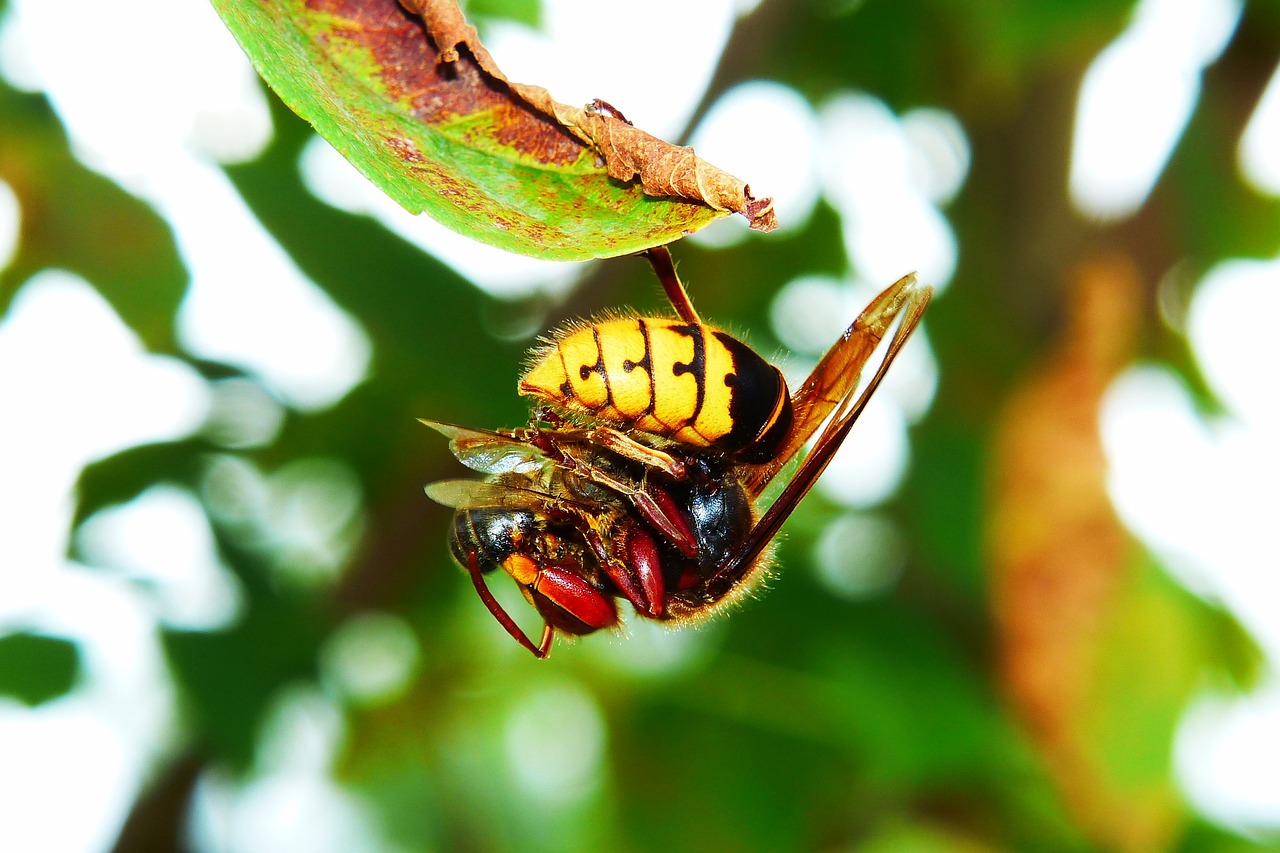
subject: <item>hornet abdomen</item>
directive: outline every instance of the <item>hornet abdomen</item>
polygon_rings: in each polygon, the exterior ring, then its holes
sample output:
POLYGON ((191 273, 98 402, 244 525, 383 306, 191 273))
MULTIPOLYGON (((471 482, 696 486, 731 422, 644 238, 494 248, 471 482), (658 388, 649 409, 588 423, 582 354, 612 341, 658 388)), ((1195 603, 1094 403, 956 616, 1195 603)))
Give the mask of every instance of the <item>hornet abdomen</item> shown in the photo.
POLYGON ((768 458, 790 429, 792 414, 788 389, 780 371, 744 344, 725 333, 704 325, 671 319, 628 317, 563 328, 535 353, 533 363, 519 382, 519 393, 542 399, 566 411, 581 414, 612 426, 636 429, 697 447, 710 447, 728 452, 744 462, 768 458))

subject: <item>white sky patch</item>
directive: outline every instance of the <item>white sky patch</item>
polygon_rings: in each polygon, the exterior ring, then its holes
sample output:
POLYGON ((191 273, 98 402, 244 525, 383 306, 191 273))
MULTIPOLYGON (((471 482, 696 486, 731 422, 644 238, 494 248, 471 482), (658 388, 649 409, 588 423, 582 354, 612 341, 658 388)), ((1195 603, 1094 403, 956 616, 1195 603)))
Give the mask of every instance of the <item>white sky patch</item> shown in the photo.
POLYGON ((0 327, 0 402, 9 414, 5 421, 6 439, 0 447, 0 518, 23 519, 23 523, 8 526, 0 544, 0 618, 17 615, 36 593, 29 585, 39 576, 34 567, 60 566, 64 552, 74 484, 82 465, 136 444, 182 437, 198 427, 208 406, 207 386, 194 370, 173 358, 145 355, 140 342, 91 286, 69 273, 46 271, 21 287, 0 327))
POLYGON ((1280 264, 1228 260, 1207 274, 1192 305, 1189 323, 1192 342, 1207 378, 1230 412, 1206 419, 1197 411, 1187 389, 1170 371, 1155 367, 1132 368, 1115 381, 1104 402, 1101 426, 1111 472, 1109 490, 1125 522, 1194 590, 1225 601, 1258 638, 1273 660, 1280 661, 1280 624, 1273 615, 1280 610, 1280 545, 1273 535, 1275 505, 1273 484, 1280 481, 1280 449, 1273 438, 1280 420, 1280 394, 1270 373, 1280 354, 1266 321, 1280 285, 1280 264))
POLYGON ((197 356, 241 366, 255 375, 288 403, 305 411, 326 408, 340 400, 365 377, 372 357, 372 344, 353 318, 299 270, 290 257, 259 224, 221 170, 195 160, 173 158, 169 169, 156 169, 147 182, 152 202, 175 227, 178 245, 193 274, 190 287, 178 314, 178 331, 184 346, 197 356))
MULTIPOLYGON (((59 699, 25 712, 36 718, 67 713, 77 718, 76 726, 83 725, 81 717, 96 716, 115 730, 115 737, 125 748, 124 762, 135 786, 150 761, 173 747, 177 735, 173 692, 158 640, 153 609, 133 585, 94 569, 63 561, 58 566, 27 566, 41 595, 17 621, 9 621, 4 627, 26 627, 76 642, 81 656, 83 678, 74 691, 59 699)), ((122 808, 128 806, 129 794, 119 795, 104 784, 97 794, 122 808)), ((80 774, 93 777, 100 768, 78 765, 80 774)), ((29 849, 32 845, 14 844, 15 849, 29 849)), ((61 758, 59 746, 49 751, 61 758)))
POLYGON ((207 384, 190 367, 174 359, 146 354, 140 342, 89 284, 65 272, 45 271, 21 287, 0 326, 0 409, 6 412, 4 443, 0 443, 0 519, 22 519, 0 535, 0 632, 25 628, 76 641, 84 663, 82 681, 71 694, 31 710, 0 703, 0 823, 3 847, 15 849, 96 850, 110 845, 141 783, 176 738, 172 691, 158 644, 154 608, 129 580, 65 562, 75 480, 84 464, 139 443, 177 439, 199 427, 208 405, 207 384))
POLYGON ((17 850, 89 851, 110 849, 138 782, 136 770, 126 766, 131 759, 118 731, 83 703, 60 702, 34 712, 0 699, 0 753, 6 758, 0 765, 0 817, 6 847, 17 850))
POLYGON ((1122 219, 1132 214, 1145 201, 1168 160, 1198 100, 1203 69, 1218 57, 1236 27, 1242 8, 1241 0, 1140 0, 1130 26, 1096 58, 1085 74, 1077 106, 1069 183, 1071 197, 1080 212, 1100 220, 1122 219))
POLYGON ((265 774, 284 771, 324 772, 330 769, 345 736, 345 722, 340 709, 312 685, 299 684, 282 688, 273 699, 261 725, 255 757, 255 770, 265 774))
POLYGON ((131 0, 109 7, 83 0, 50 5, 39 0, 14 0, 11 24, 38 80, 67 129, 78 158, 153 205, 169 222, 193 280, 179 320, 180 338, 194 355, 235 365, 254 373, 291 404, 308 410, 332 405, 365 376, 371 347, 360 328, 299 270, 253 216, 213 159, 229 162, 256 157, 273 135, 265 97, 248 61, 208 4, 197 0, 131 0))
POLYGON ((953 231, 944 216, 934 206, 901 195, 889 197, 879 209, 861 209, 842 217, 842 229, 846 249, 862 279, 885 287, 906 273, 916 272, 921 281, 943 291, 955 272, 958 248, 953 231))
POLYGON ((261 535, 253 531, 257 521, 265 512, 269 496, 266 479, 255 465, 239 455, 224 454, 209 459, 202 478, 201 497, 213 521, 226 527, 236 535, 245 537, 243 544, 255 546, 261 535))
POLYGON ((30 72, 26 73, 47 92, 81 156, 93 167, 124 183, 146 174, 157 155, 167 158, 175 143, 238 160, 254 156, 269 142, 272 133, 265 97, 246 58, 209 4, 191 0, 126 0, 109 6, 87 0, 68 0, 54 5, 38 0, 13 0, 11 4, 30 72))
POLYGON ((304 183, 313 195, 327 204, 350 213, 369 216, 403 239, 434 256, 479 287, 494 296, 510 299, 523 298, 538 294, 562 295, 584 275, 590 265, 579 262, 557 262, 523 256, 490 246, 458 233, 424 215, 413 216, 370 182, 322 138, 315 136, 305 147, 300 157, 299 167, 304 183))
POLYGON ((879 201, 911 187, 908 153, 897 117, 880 99, 866 93, 844 93, 825 103, 820 110, 824 160, 822 170, 824 192, 831 203, 840 211, 874 208, 879 201))
POLYGON ((1239 158, 1242 171, 1246 179, 1258 190, 1273 195, 1280 195, 1280 66, 1278 66, 1269 82, 1259 103, 1245 128, 1240 144, 1239 158))
POLYGON ((1280 315, 1280 261, 1229 260, 1213 268, 1200 283, 1191 304, 1188 325, 1188 335, 1201 369, 1219 396, 1240 420, 1259 429, 1268 428, 1280 431, 1280 392, 1276 391, 1275 369, 1280 363, 1280 338, 1275 333, 1275 321, 1280 315))
MULTIPOLYGON (((1146 365, 1129 368, 1114 381, 1104 400, 1100 426, 1108 461, 1110 498, 1129 528, 1159 555, 1185 586, 1203 595, 1212 595, 1211 572, 1195 558, 1212 553, 1221 532, 1205 513, 1207 500, 1220 505, 1217 495, 1224 485, 1215 458, 1213 430, 1199 418, 1189 393, 1176 376, 1162 366, 1146 365)), ((1210 513, 1220 523, 1219 512, 1210 513)))
POLYGON ((8 526, 0 544, 0 617, 30 598, 31 564, 52 566, 62 563, 75 481, 82 465, 137 443, 177 438, 199 427, 208 406, 207 386, 194 370, 176 359, 146 355, 140 342, 89 284, 67 272, 45 271, 21 287, 0 327, 0 406, 5 412, 5 441, 0 444, 0 518, 24 520, 8 526))
POLYGON ((149 608, 129 585, 74 565, 38 566, 28 562, 22 568, 39 575, 29 581, 40 593, 19 622, 2 628, 25 627, 76 641, 83 665, 81 683, 69 695, 30 709, 0 700, 0 819, 5 849, 63 851, 108 850, 140 786, 162 757, 173 750, 177 735, 174 700, 149 608))
POLYGON ((684 130, 711 79, 737 16, 733 0, 653 0, 644 4, 642 15, 630 4, 599 3, 595 0, 542 0, 540 31, 512 22, 495 22, 486 29, 486 44, 504 72, 511 80, 543 86, 559 101, 579 107, 599 98, 618 108, 632 123, 663 139, 675 139, 684 130))
MULTIPOLYGON (((1199 412, 1183 383, 1166 368, 1133 367, 1115 381, 1104 402, 1101 426, 1109 467, 1109 492, 1123 520, 1184 585, 1208 599, 1224 603, 1259 642, 1275 671, 1280 655, 1280 545, 1275 536, 1275 483, 1280 481, 1280 450, 1274 438, 1280 423, 1280 393, 1271 373, 1280 359, 1280 346, 1269 325, 1280 297, 1280 261, 1229 260, 1218 265, 1200 283, 1188 314, 1189 337, 1205 376, 1229 411, 1209 418, 1199 412)), ((1186 717, 1178 748, 1178 777, 1190 797, 1209 818, 1234 826, 1280 827, 1280 797, 1276 795, 1275 756, 1280 753, 1280 694, 1272 684, 1245 698, 1208 697, 1186 717)))
MULTIPOLYGON (((1274 535, 1275 515, 1274 484, 1280 476, 1280 454, 1274 442, 1275 430, 1254 428, 1228 417, 1204 422, 1179 380, 1161 368, 1133 368, 1116 381, 1105 402, 1101 426, 1110 469, 1109 486, 1112 500, 1125 523, 1160 558, 1163 566, 1189 589, 1230 609, 1261 645, 1274 668, 1280 654, 1280 548, 1274 535)), ((1236 826, 1247 824, 1280 827, 1280 800, 1255 785, 1260 778, 1275 779, 1274 755, 1280 751, 1280 729, 1259 725, 1259 718, 1280 718, 1280 698, 1274 690, 1245 697, 1205 699, 1207 709, 1190 712, 1179 745, 1179 781, 1198 808, 1212 819, 1236 826)))
POLYGON ((372 815, 362 802, 331 778, 308 772, 288 771, 268 775, 239 786, 222 775, 206 774, 197 784, 188 836, 190 847, 197 853, 278 853, 282 851, 306 851, 312 853, 392 853, 396 850, 377 836, 372 815))
POLYGON ((877 394, 867 405, 845 441, 837 451, 816 487, 825 497, 847 507, 866 508, 881 503, 895 492, 905 473, 909 459, 909 444, 906 422, 900 408, 877 394))
POLYGON ((948 167, 934 157, 916 118, 915 142, 911 142, 901 122, 883 102, 871 95, 850 92, 836 96, 819 109, 822 138, 820 165, 824 195, 840 214, 846 252, 856 275, 883 288, 908 272, 918 272, 922 281, 943 290, 955 272, 958 250, 953 230, 925 191, 945 197, 948 183, 954 183, 958 162, 948 167))
MULTIPOLYGON (((779 222, 778 235, 804 227, 818 199, 817 169, 818 145, 817 116, 806 100, 791 87, 768 81, 753 81, 736 85, 717 100, 693 132, 690 143, 701 158, 749 182, 755 196, 772 196, 779 222)), ((690 237, 694 242, 722 248, 736 243, 752 233, 744 216, 729 216, 690 237)))
POLYGON ((1245 832, 1261 828, 1273 830, 1280 826, 1280 787, 1276 776, 1280 760, 1280 686, 1273 677, 1250 696, 1241 697, 1210 695, 1201 698, 1186 715, 1176 740, 1175 763, 1180 784, 1194 802, 1207 813, 1228 825, 1245 832))
POLYGON ((101 510, 90 518, 77 530, 77 540, 85 559, 93 565, 120 572, 123 577, 138 585, 143 596, 151 602, 159 619, 169 627, 186 630, 209 630, 226 627, 238 617, 243 595, 236 577, 219 561, 209 521, 196 498, 187 490, 161 485, 150 488, 129 503, 101 510))
MULTIPOLYGON (((1114 382, 1104 403, 1100 426, 1108 458, 1110 497, 1126 524, 1188 589, 1228 607, 1261 644, 1274 670, 1280 659, 1280 547, 1276 542, 1274 485, 1280 477, 1280 452, 1274 439, 1280 423, 1280 396, 1271 373, 1280 359, 1280 349, 1269 325, 1280 304, 1280 261, 1229 260, 1216 266, 1197 287, 1184 324, 1206 379, 1229 410, 1225 416, 1202 417, 1184 384, 1169 370, 1152 366, 1131 367, 1114 382)), ((1078 210, 1096 219, 1120 219, 1133 213, 1146 200, 1180 137, 1199 97, 1202 71, 1222 52, 1242 12, 1239 0, 1141 0, 1129 29, 1099 55, 1084 77, 1077 111, 1069 192, 1078 210)), ((1275 773, 1280 747, 1280 694, 1273 683, 1248 697, 1207 696, 1187 714, 1177 744, 1179 782, 1197 807, 1211 819, 1236 827, 1280 827, 1280 797, 1275 773)), ((1272 79, 1240 142, 1240 166, 1247 180, 1266 193, 1280 191, 1280 72, 1272 79)))
POLYGON ((21 210, 16 196, 8 184, 0 179, 0 271, 8 266, 16 252, 21 228, 21 210))
POLYGON ((19 91, 32 92, 39 91, 41 87, 38 73, 20 25, 15 5, 11 2, 0 16, 0 74, 11 87, 19 91))

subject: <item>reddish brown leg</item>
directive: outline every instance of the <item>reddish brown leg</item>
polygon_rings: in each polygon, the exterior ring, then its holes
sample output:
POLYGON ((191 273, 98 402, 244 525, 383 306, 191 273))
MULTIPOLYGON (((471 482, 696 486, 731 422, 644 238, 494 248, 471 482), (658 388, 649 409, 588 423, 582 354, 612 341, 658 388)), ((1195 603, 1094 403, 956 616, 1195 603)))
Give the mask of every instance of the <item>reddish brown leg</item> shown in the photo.
MULTIPOLYGON (((549 602, 591 630, 609 627, 617 623, 616 609, 612 598, 603 593, 577 573, 558 567, 538 568, 535 578, 525 583, 529 588, 545 597, 549 602)), ((515 577, 520 582, 525 582, 521 577, 515 577)))
POLYGON ((544 627, 542 636, 538 651, 534 654, 540 659, 545 659, 549 654, 554 638, 555 630, 551 624, 544 622, 544 627))
POLYGON ((545 623, 541 644, 536 647, 523 631, 506 612, 488 589, 479 568, 476 554, 472 551, 468 556, 468 573, 478 594, 494 617, 515 640, 538 658, 543 660, 548 656, 554 637, 554 630, 551 625, 545 623))
POLYGON ((632 524, 626 538, 627 564, 638 580, 649 601, 649 608, 642 614, 659 620, 665 613, 665 585, 661 569, 661 561, 655 540, 642 526, 632 524))
POLYGON ((693 307, 686 291, 679 279, 670 253, 666 246, 657 246, 644 252, 660 281, 667 296, 680 318, 688 323, 701 325, 701 321, 693 307))
MULTIPOLYGON (((605 574, 611 579, 620 592, 641 614, 655 619, 660 617, 665 608, 665 593, 660 572, 656 569, 656 548, 651 549, 655 555, 652 567, 647 564, 630 564, 611 551, 597 531, 584 525, 581 531, 588 545, 592 550, 605 574)), ((627 537, 634 534, 634 529, 627 537)))

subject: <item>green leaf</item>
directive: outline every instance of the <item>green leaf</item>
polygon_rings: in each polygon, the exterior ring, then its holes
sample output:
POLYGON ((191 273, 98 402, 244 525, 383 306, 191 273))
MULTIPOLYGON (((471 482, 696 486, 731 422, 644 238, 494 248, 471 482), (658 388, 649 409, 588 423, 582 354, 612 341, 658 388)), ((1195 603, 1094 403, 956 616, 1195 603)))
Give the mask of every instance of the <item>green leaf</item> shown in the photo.
POLYGON ((214 0, 214 5, 260 73, 282 99, 374 183, 413 214, 423 212, 460 233, 513 252, 549 259, 574 260, 615 256, 670 242, 724 215, 700 204, 646 196, 637 185, 610 180, 594 151, 482 74, 467 56, 447 66, 435 66, 436 53, 420 24, 393 0, 214 0))
POLYGON ((0 637, 0 696, 12 696, 29 706, 35 706, 65 694, 72 689, 79 675, 80 664, 77 646, 68 640, 30 633, 19 633, 0 637))

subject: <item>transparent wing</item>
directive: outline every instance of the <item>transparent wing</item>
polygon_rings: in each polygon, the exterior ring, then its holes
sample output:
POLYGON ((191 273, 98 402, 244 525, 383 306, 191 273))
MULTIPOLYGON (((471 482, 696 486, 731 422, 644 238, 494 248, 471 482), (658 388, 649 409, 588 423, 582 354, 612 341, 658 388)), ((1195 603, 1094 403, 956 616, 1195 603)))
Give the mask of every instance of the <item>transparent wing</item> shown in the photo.
POLYGON ((522 474, 537 473, 547 462, 545 456, 536 448, 517 437, 487 430, 465 427, 420 418, 421 423, 437 431, 449 439, 451 453, 468 468, 487 474, 522 474))
POLYGON ((432 483, 425 487, 426 494, 433 500, 445 506, 455 509, 482 507, 546 508, 563 506, 567 501, 550 494, 507 484, 479 480, 453 479, 432 483))

